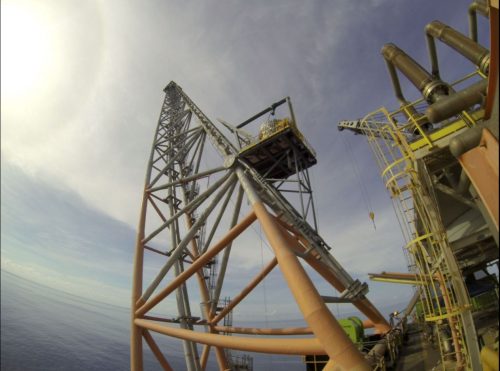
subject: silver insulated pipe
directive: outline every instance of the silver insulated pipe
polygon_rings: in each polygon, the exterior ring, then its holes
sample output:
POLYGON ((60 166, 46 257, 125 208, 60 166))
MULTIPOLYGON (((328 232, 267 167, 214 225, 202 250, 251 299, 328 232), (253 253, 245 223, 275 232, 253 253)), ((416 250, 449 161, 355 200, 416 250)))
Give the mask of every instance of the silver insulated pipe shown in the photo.
POLYGON ((439 76, 439 72, 436 49, 435 45, 434 38, 438 39, 455 50, 476 65, 483 73, 487 74, 489 69, 490 57, 488 49, 487 49, 480 45, 470 38, 464 35, 452 28, 436 20, 428 24, 425 29, 427 42, 432 68, 432 72, 435 77, 439 76))
POLYGON ((445 95, 449 94, 449 85, 432 75, 413 59, 391 42, 383 46, 381 53, 386 61, 396 94, 402 95, 395 69, 396 68, 407 77, 414 86, 422 93, 424 97, 429 103, 433 103, 445 95))
POLYGON ((445 98, 442 99, 428 107, 426 111, 426 116, 431 123, 437 123, 453 116, 477 104, 481 104, 482 105, 485 99, 488 81, 486 80, 481 80, 462 90, 445 98))
POLYGON ((469 36, 472 40, 476 42, 478 41, 477 26, 477 13, 479 13, 485 17, 489 19, 489 5, 482 1, 474 1, 469 7, 468 11, 469 23, 469 36))

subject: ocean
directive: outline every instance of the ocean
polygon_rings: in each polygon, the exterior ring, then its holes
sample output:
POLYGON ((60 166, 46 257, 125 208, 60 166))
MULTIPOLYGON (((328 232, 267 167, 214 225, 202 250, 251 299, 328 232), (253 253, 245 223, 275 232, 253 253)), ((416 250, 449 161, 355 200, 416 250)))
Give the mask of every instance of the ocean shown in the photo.
MULTIPOLYGON (((84 371, 93 370, 100 371, 129 370, 129 309, 86 299, 44 286, 2 270, 1 275, 1 344, 1 371, 84 371)), ((273 356, 252 353, 254 370, 277 370, 297 371, 306 369, 299 357, 273 356)), ((186 370, 180 342, 153 334, 174 370, 186 370)), ((162 370, 151 352, 144 350, 144 370, 162 370)), ((213 355, 206 370, 217 370, 215 361, 213 355)))

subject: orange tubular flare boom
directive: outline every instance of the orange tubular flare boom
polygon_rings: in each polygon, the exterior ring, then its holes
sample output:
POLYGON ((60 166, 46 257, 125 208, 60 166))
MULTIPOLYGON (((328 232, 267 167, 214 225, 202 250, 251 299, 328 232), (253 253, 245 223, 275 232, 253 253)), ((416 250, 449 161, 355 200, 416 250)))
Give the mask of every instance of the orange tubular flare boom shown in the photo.
MULTIPOLYGON (((382 314, 378 311, 368 299, 366 298, 353 302, 353 305, 364 314, 366 315, 376 329, 378 333, 387 333, 391 328, 389 324, 382 314)), ((331 270, 326 267, 317 257, 313 251, 303 258, 312 267, 328 282, 338 291, 342 293, 346 288, 334 274, 331 270)), ((306 251, 307 241, 295 231, 293 227, 289 226, 277 218, 274 218, 282 227, 292 234, 284 232, 284 237, 288 240, 289 244, 297 251, 302 252, 306 251)))
POLYGON ((169 327, 155 323, 151 321, 140 319, 136 319, 135 324, 140 327, 169 336, 192 341, 203 344, 225 348, 263 353, 279 354, 298 355, 310 354, 313 355, 324 355, 325 351, 321 343, 316 339, 266 339, 246 337, 228 336, 194 331, 178 328, 169 327))
MULTIPOLYGON (((215 349, 218 370, 229 371, 234 362, 247 361, 246 357, 234 359, 230 350, 289 355, 327 355, 329 359, 323 370, 337 370, 368 371, 371 363, 351 340, 329 309, 307 273, 299 257, 305 261, 339 292, 349 290, 349 300, 366 316, 365 327, 374 327, 380 333, 386 333, 391 327, 378 311, 355 287, 360 282, 353 280, 328 252, 326 244, 306 220, 307 214, 295 214, 285 198, 279 202, 273 202, 269 197, 280 200, 281 195, 259 176, 258 172, 224 136, 175 83, 171 82, 164 90, 166 94, 153 144, 148 167, 136 242, 132 296, 131 371, 143 371, 143 339, 164 370, 173 370, 150 331, 182 340, 187 369, 204 371, 207 367, 211 349, 215 349), (232 326, 230 314, 269 274, 277 265, 303 316, 307 327, 271 328, 252 328, 232 326), (220 299, 233 243, 255 220, 259 222, 275 256, 242 288, 239 294, 221 304, 220 299), (160 262, 167 259, 147 289, 143 290, 145 252, 159 254, 160 262), (203 164, 205 139, 209 139, 224 160, 224 165, 209 169, 203 164), (152 315, 151 310, 159 310, 158 305, 170 296, 176 296, 179 316, 174 318, 152 315), (201 315, 191 310, 193 298, 188 297, 189 283, 198 284, 201 315), (236 179, 240 184, 232 216, 228 218, 225 212, 237 185, 236 179), (214 182, 196 182, 201 178, 222 171, 227 172, 214 182), (244 195, 250 204, 250 212, 245 218, 239 218, 244 195), (164 246, 167 230, 170 235, 170 252, 164 252, 160 246, 164 246), (211 240, 222 231, 226 233, 215 243, 211 240), (199 125, 191 127, 191 119, 196 115, 199 125), (180 216, 185 217, 185 226, 179 226, 180 216), (272 208, 271 214, 260 197, 272 208), (197 326, 201 331, 194 331, 192 326, 197 326), (282 335, 279 339, 268 337, 282 335), (218 324, 224 318, 224 326, 218 324)), ((288 97, 278 104, 287 101, 294 121, 291 104, 288 97)), ((308 165, 316 157, 306 157, 308 165)), ((296 151, 295 141, 288 144, 296 151)))
POLYGON ((371 370, 361 353, 357 350, 340 325, 328 309, 294 253, 288 247, 286 240, 283 235, 283 231, 267 211, 261 202, 255 201, 252 206, 275 253, 279 266, 288 285, 306 321, 313 331, 329 356, 330 360, 325 369, 333 368, 333 364, 341 370, 371 370))

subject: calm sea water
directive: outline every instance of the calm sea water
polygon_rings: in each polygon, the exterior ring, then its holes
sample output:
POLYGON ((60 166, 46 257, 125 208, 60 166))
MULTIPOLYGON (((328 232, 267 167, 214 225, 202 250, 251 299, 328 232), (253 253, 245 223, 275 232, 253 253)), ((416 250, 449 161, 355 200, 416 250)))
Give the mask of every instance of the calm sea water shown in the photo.
MULTIPOLYGON (((10 371, 54 370, 67 371, 94 370, 98 371, 129 370, 129 309, 87 300, 52 289, 24 279, 4 271, 1 271, 1 370, 10 371)), ((254 370, 278 370, 297 371, 306 369, 299 357, 288 357, 251 354, 254 358, 254 370)), ((170 363, 175 370, 184 370, 185 366, 180 342, 162 336, 156 338, 159 345, 167 356, 170 363)), ((151 352, 146 351, 144 356, 145 370, 161 370, 151 352)), ((217 370, 213 356, 207 370, 217 370)))

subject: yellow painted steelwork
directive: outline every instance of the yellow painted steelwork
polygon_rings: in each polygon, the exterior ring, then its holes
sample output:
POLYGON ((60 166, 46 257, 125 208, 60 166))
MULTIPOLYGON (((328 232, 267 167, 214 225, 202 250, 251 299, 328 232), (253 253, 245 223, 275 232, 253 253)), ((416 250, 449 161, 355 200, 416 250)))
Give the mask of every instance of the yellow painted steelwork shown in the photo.
MULTIPOLYGON (((426 136, 426 138, 415 141, 410 144, 410 148, 414 151, 421 148, 425 147, 430 142, 431 144, 456 132, 468 126, 466 122, 462 119, 459 119, 449 124, 437 131, 433 132, 426 136)), ((475 123, 477 121, 481 119, 484 115, 484 110, 479 110, 469 114, 465 112, 465 115, 467 115, 469 120, 475 123)))
MULTIPOLYGON (((285 130, 289 128, 297 130, 295 125, 293 125, 289 118, 285 118, 280 120, 278 119, 271 120, 263 124, 259 132, 258 136, 259 140, 264 140, 285 130)), ((299 131, 300 136, 302 136, 300 133, 299 131)))
POLYGON ((456 317, 460 314, 462 310, 456 310, 456 311, 435 316, 429 316, 425 317, 425 321, 428 322, 434 322, 445 319, 449 319, 455 317, 456 317))
POLYGON ((418 279, 417 275, 410 273, 405 273, 383 272, 379 274, 372 273, 368 273, 370 280, 375 281, 393 283, 401 284, 422 285, 426 283, 418 279))
POLYGON ((424 285, 425 283, 424 281, 416 280, 401 279, 389 278, 374 277, 370 277, 371 281, 383 282, 400 284, 419 285, 424 285))
MULTIPOLYGON (((461 112, 462 118, 456 120, 447 124, 441 128, 432 132, 428 132, 422 127, 427 119, 425 115, 415 115, 415 111, 414 107, 425 103, 423 99, 420 99, 403 106, 399 109, 391 112, 379 110, 373 112, 364 118, 365 123, 371 120, 379 124, 376 129, 367 125, 364 126, 363 132, 371 132, 372 135, 383 133, 386 135, 391 135, 387 130, 393 128, 406 138, 407 143, 412 152, 426 147, 433 148, 438 141, 466 127, 474 126, 476 122, 485 116, 485 109, 480 109, 470 113, 466 111, 461 112), (421 138, 415 139, 409 138, 409 132, 417 135, 421 138), (406 117, 406 121, 402 122, 396 118, 400 116, 406 117), (386 121, 387 125, 380 125, 381 121, 386 121)), ((455 86, 468 80, 479 77, 484 78, 480 71, 476 71, 457 81, 450 85, 455 86)), ((392 139, 396 139, 393 134, 392 139)))
POLYGON ((278 135, 288 129, 290 129, 294 134, 307 148, 311 152, 314 157, 316 157, 316 153, 306 140, 304 136, 299 130, 296 125, 291 119, 287 118, 277 119, 270 120, 263 124, 260 131, 258 135, 252 143, 247 146, 243 147, 239 153, 243 153, 259 144, 260 143, 278 135))
POLYGON ((295 132, 300 139, 303 139, 303 136, 293 123, 287 118, 280 120, 272 120, 268 122, 263 124, 263 126, 269 123, 268 129, 260 130, 258 135, 252 143, 247 146, 243 147, 240 152, 244 152, 252 148, 258 144, 262 141, 266 140, 290 128, 295 132))
POLYGON ((498 351, 496 351, 487 346, 485 346, 481 351, 481 357, 483 369, 483 371, 498 371, 499 369, 499 356, 498 351))
MULTIPOLYGON (((459 270, 446 237, 446 233, 439 217, 439 213, 428 192, 422 176, 426 172, 418 167, 424 165, 416 159, 415 151, 426 148, 431 149, 436 146, 436 142, 466 127, 474 126, 484 115, 484 110, 478 110, 470 114, 462 112, 461 117, 452 122, 446 123, 440 129, 429 133, 424 130, 425 116, 414 116, 413 112, 417 112, 414 106, 423 102, 417 100, 391 113, 383 107, 367 115, 361 122, 361 129, 367 137, 380 169, 382 178, 393 199, 406 242, 405 253, 418 279, 410 279, 387 277, 378 277, 372 278, 379 281, 412 284, 417 284, 422 288, 421 293, 425 321, 438 324, 448 323, 451 333, 450 341, 453 345, 453 354, 459 367, 470 367, 470 359, 464 335, 463 313, 470 310, 469 299, 465 291, 458 288, 460 284, 459 270), (377 122, 378 126, 372 126, 372 122, 377 122), (406 122, 402 121, 401 117, 406 118, 406 122)), ((438 345, 442 346, 442 334, 438 331, 438 345)), ((442 364, 445 364, 444 349, 441 349, 442 364)), ((469 79, 478 73, 468 75, 469 79)))

